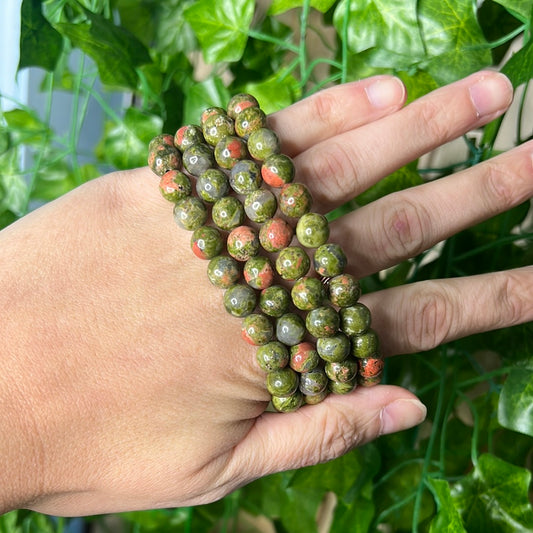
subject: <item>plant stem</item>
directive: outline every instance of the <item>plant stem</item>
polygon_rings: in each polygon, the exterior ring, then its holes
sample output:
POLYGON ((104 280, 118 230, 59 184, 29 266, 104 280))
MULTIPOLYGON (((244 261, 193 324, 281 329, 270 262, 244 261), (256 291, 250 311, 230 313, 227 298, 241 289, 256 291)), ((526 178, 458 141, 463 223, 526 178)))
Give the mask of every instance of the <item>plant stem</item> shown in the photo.
POLYGON ((341 83, 345 83, 347 80, 347 73, 348 51, 348 28, 349 24, 350 4, 350 0, 345 0, 345 8, 343 16, 342 32, 341 53, 341 65, 342 63, 341 72, 341 83))
POLYGON ((299 52, 299 47, 296 46, 289 42, 255 30, 249 29, 248 32, 248 36, 255 39, 264 41, 279 45, 282 48, 288 51, 298 54, 299 52))
POLYGON ((306 45, 307 29, 309 15, 310 5, 310 0, 304 0, 301 11, 300 18, 299 54, 298 52, 300 67, 300 72, 301 86, 303 87, 307 81, 306 75, 307 67, 307 49, 306 45))

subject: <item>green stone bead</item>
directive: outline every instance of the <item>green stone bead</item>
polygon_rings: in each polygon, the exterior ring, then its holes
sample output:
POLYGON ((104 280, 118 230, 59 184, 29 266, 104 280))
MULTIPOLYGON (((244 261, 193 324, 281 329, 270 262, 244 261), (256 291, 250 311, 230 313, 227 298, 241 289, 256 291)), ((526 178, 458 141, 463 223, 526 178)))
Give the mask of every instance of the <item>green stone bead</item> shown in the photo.
POLYGON ((196 189, 198 196, 208 203, 213 203, 227 195, 230 190, 229 181, 226 174, 218 169, 208 169, 200 175, 196 181, 196 189))
POLYGON ((328 384, 329 391, 335 394, 341 394, 339 395, 347 394, 354 390, 357 384, 355 380, 348 382, 339 382, 330 380, 328 384))
POLYGON ((278 318, 285 314, 288 310, 290 305, 290 296, 288 292, 284 287, 277 285, 273 285, 263 290, 262 289, 259 299, 259 306, 262 312, 267 315, 278 318))
POLYGON ((159 189, 164 198, 169 201, 175 203, 181 199, 191 195, 192 187, 189 177, 179 170, 172 170, 165 173, 161 178, 159 185, 159 189))
POLYGON ((254 131, 248 136, 248 150, 251 156, 256 160, 263 161, 272 155, 280 152, 280 142, 278 136, 274 131, 267 128, 261 128, 254 131))
POLYGON ((358 370, 358 374, 360 378, 367 379, 375 378, 382 375, 384 367, 384 359, 380 356, 376 356, 378 357, 360 358, 357 360, 359 369, 358 370))
POLYGON ((317 368, 309 372, 302 373, 300 377, 300 382, 299 387, 301 392, 305 395, 310 395, 319 394, 327 388, 328 384, 328 379, 326 373, 321 369, 317 368))
POLYGON ((202 129, 196 125, 192 124, 180 127, 176 132, 174 136, 174 145, 183 152, 188 148, 196 144, 201 144, 206 142, 203 136, 202 129))
POLYGON ((308 405, 315 405, 322 402, 329 394, 329 390, 327 386, 323 391, 317 394, 309 395, 304 395, 304 403, 308 405))
POLYGON ((148 164, 151 170, 158 176, 162 176, 167 172, 171 170, 180 170, 182 163, 181 153, 172 145, 167 144, 167 142, 163 142, 160 144, 154 144, 148 155, 148 164))
POLYGON ((213 206, 212 211, 212 218, 214 223, 221 229, 229 231, 243 224, 245 216, 244 207, 237 197, 227 196, 216 201, 213 206))
POLYGON ((197 144, 191 146, 184 151, 183 156, 183 164, 186 170, 193 176, 198 177, 209 168, 213 168, 215 164, 214 156, 212 150, 205 144, 197 144))
POLYGON ((209 261, 207 271, 208 278, 213 285, 217 287, 227 289, 236 283, 240 277, 240 271, 238 262, 234 259, 232 257, 219 255, 219 256, 214 257, 209 261))
POLYGON ((272 405, 277 411, 282 413, 293 412, 299 409, 303 402, 303 396, 298 390, 291 395, 285 396, 272 396, 272 405))
POLYGON ((231 118, 235 119, 239 113, 246 109, 250 107, 259 107, 259 104, 256 98, 252 95, 244 93, 240 93, 234 95, 229 101, 227 107, 227 113, 231 118))
POLYGON ((241 329, 241 335, 245 341, 252 345, 259 346, 264 345, 272 340, 274 329, 270 320, 263 313, 253 313, 246 316, 243 321, 241 329))
POLYGON ((340 362, 345 360, 349 356, 351 347, 350 339, 342 332, 340 332, 330 337, 322 337, 317 339, 317 352, 322 359, 327 362, 340 362))
POLYGON ((245 159, 236 163, 231 170, 229 181, 232 189, 239 194, 247 194, 258 189, 262 183, 260 169, 256 162, 245 159))
POLYGON ((371 387, 381 383, 382 377, 381 373, 380 375, 370 377, 366 377, 358 375, 357 380, 358 385, 365 387, 371 387))
POLYGON ((306 275, 308 273, 310 266, 310 260, 305 250, 297 246, 290 246, 281 250, 276 260, 276 270, 281 277, 286 280, 295 280, 306 275))
POLYGON ((262 256, 255 256, 247 260, 244 266, 243 272, 246 282, 255 289, 262 290, 271 286, 274 279, 274 269, 269 258, 262 256))
POLYGON ((259 346, 256 352, 256 358, 258 363, 262 370, 269 372, 282 369, 282 368, 286 367, 289 362, 289 350, 284 344, 278 341, 271 341, 263 345, 259 346))
POLYGON ((236 317, 244 317, 252 313, 255 308, 257 301, 256 291, 247 285, 237 284, 229 288, 224 293, 224 305, 227 312, 236 317))
POLYGON ((257 230, 249 226, 239 226, 230 232, 227 238, 227 252, 238 261, 247 261, 259 253, 260 245, 257 230))
POLYGON ((215 160, 220 167, 228 170, 233 168, 239 161, 243 160, 249 156, 246 144, 243 140, 235 136, 226 136, 217 143, 214 150, 214 154, 215 160))
POLYGON ((166 133, 162 133, 158 135, 151 139, 148 147, 148 151, 151 152, 155 149, 162 145, 173 148, 175 148, 174 141, 174 137, 170 134, 166 133))
POLYGON ((371 322, 371 314, 369 309, 362 303, 359 302, 349 307, 343 308, 340 310, 341 326, 342 331, 348 336, 359 335, 365 332, 370 328, 371 322))
POLYGON ((314 344, 309 342, 302 342, 290 347, 290 359, 289 364, 292 369, 298 372, 309 372, 315 369, 318 365, 320 361, 320 358, 314 344))
POLYGON ((254 132, 266 126, 266 115, 259 107, 251 106, 241 111, 235 118, 235 130, 237 134, 240 137, 244 139, 249 139, 249 136, 254 132))
POLYGON ((358 358, 363 358, 376 357, 379 352, 379 340, 375 330, 370 329, 359 335, 355 335, 351 337, 352 349, 352 355, 358 358))
POLYGON ((208 119, 214 115, 225 115, 227 114, 225 109, 221 107, 217 106, 210 106, 203 111, 200 118, 200 122, 202 126, 203 128, 203 126, 207 120, 208 119))
POLYGON ((292 226, 280 217, 275 217, 265 221, 263 225, 261 226, 259 234, 260 243, 265 250, 269 252, 277 252, 289 246, 292 240, 294 233, 292 226))
POLYGON ((327 306, 323 306, 312 310, 306 315, 306 327, 308 332, 316 338, 333 336, 338 332, 340 324, 340 318, 337 312, 334 308, 327 306))
POLYGON ((179 226, 187 230, 194 230, 200 227, 206 222, 208 214, 205 205, 197 197, 189 196, 178 201, 174 207, 174 220, 179 226))
POLYGON ((252 222, 262 223, 274 216, 277 209, 277 201, 275 196, 269 189, 257 189, 246 195, 244 204, 245 213, 252 222))
POLYGON ((219 231, 215 228, 210 226, 201 226, 193 232, 191 239, 191 248, 194 254, 200 259, 209 260, 219 255, 223 248, 224 244, 223 238, 219 231))
POLYGON ((332 381, 343 383, 352 382, 356 376, 358 371, 358 365, 356 360, 349 358, 341 362, 327 362, 324 367, 325 372, 328 378, 332 381))
POLYGON ((290 183, 294 180, 295 170, 294 164, 291 158, 283 154, 275 153, 265 159, 261 167, 261 174, 265 182, 270 186, 276 188, 280 188, 284 185, 290 183))
POLYGON ((359 283, 351 274, 341 274, 330 279, 328 285, 329 298, 331 303, 336 306, 343 308, 355 305, 360 296, 361 292, 359 283))
POLYGON ((342 274, 347 263, 347 259, 341 247, 336 244, 329 243, 322 245, 315 250, 313 261, 315 271, 320 275, 324 277, 333 277, 342 274))
POLYGON ((288 346, 292 346, 302 342, 306 332, 305 324, 302 318, 294 313, 286 313, 278 318, 276 324, 276 335, 278 340, 288 346))
POLYGON ((299 218, 310 211, 312 204, 312 196, 306 186, 301 183, 289 183, 281 188, 280 194, 278 200, 280 211, 285 215, 292 218, 299 218))
POLYGON ((289 396, 298 390, 299 380, 298 374, 289 367, 286 367, 279 370, 276 370, 268 373, 266 379, 266 384, 268 392, 273 396, 289 396))
POLYGON ((294 304, 298 309, 309 311, 322 305, 325 298, 325 290, 324 286, 320 280, 314 277, 310 277, 304 276, 295 282, 291 290, 291 297, 294 304))
POLYGON ((300 218, 296 227, 296 235, 301 245, 310 248, 317 248, 327 242, 330 233, 329 224, 325 216, 318 213, 307 213, 300 218))
POLYGON ((234 121, 225 114, 214 114, 206 118, 206 119, 202 126, 203 135, 207 143, 214 147, 217 143, 227 136, 233 136, 235 133, 234 121))

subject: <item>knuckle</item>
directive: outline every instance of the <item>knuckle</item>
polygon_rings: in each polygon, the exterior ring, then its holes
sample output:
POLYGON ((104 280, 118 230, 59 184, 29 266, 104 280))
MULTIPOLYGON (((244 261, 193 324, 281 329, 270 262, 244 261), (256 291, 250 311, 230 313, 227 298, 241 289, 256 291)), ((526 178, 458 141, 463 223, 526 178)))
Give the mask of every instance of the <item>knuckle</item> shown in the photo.
POLYGON ((486 180, 485 184, 486 192, 489 202, 499 208, 499 210, 505 210, 513 206, 516 200, 516 193, 515 188, 516 180, 510 179, 513 177, 505 167, 499 164, 493 164, 489 163, 486 175, 486 180))
POLYGON ((321 423, 321 432, 322 438, 319 446, 315 453, 317 454, 315 462, 325 462, 339 457, 358 445, 361 440, 361 436, 356 429, 356 425, 340 409, 336 409, 334 414, 330 413, 322 418, 321 423))
POLYGON ((451 134, 450 126, 451 120, 441 120, 442 110, 441 104, 427 99, 420 107, 418 110, 418 118, 417 122, 422 130, 421 135, 435 141, 441 141, 450 138, 451 134))
POLYGON ((498 273, 498 280, 496 284, 495 299, 497 305, 493 306, 498 310, 498 320, 502 322, 498 324, 501 328, 507 325, 514 325, 520 323, 524 316, 531 314, 526 309, 526 302, 531 302, 531 294, 524 290, 523 280, 512 272, 498 273))
POLYGON ((338 112, 338 100, 330 91, 324 90, 315 94, 314 97, 310 98, 310 116, 319 124, 329 130, 330 127, 334 127, 337 123, 339 119, 338 112))

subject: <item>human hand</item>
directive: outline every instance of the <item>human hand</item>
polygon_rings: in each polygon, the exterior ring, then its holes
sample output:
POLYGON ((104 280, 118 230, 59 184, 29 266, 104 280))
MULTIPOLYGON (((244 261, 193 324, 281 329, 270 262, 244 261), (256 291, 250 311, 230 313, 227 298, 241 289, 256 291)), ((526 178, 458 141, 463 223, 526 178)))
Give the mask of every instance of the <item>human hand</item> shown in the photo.
MULTIPOLYGON (((205 277, 205 264, 189 252, 190 234, 174 226, 170 205, 158 193, 156 180, 146 168, 96 179, 23 219, 0 234, 4 259, 0 267, 2 308, 11 310, 1 328, 5 346, 0 375, 15 379, 0 381, 3 424, 13 431, 0 437, 1 467, 13 481, 8 492, 0 493, 0 508, 29 507, 43 512, 71 515, 197 504, 216 499, 237 487, 267 473, 328 460, 380 435, 410 427, 424 419, 424 409, 409 391, 385 385, 327 398, 323 403, 286 414, 263 413, 269 396, 264 389, 264 376, 255 363, 254 349, 240 340, 240 321, 224 313, 220 290, 211 286, 205 277)), ((484 73, 446 87, 399 111, 405 97, 402 87, 384 77, 332 88, 272 116, 269 120, 284 141, 284 153, 294 156, 299 180, 305 181, 315 196, 317 210, 326 211, 361 191, 403 163, 502 113, 510 101, 510 87, 494 74, 484 73), (501 85, 489 87, 495 110, 478 117, 468 91, 482 77, 501 85), (389 98, 382 107, 371 106, 368 96, 376 80, 375 93, 389 98)), ((463 227, 513 206, 531 195, 531 143, 462 174, 382 199, 332 224, 332 240, 343 244, 355 274, 361 276, 381 269, 418 252, 463 227), (470 197, 461 209, 456 208, 476 183, 479 204, 470 197)), ((364 296, 386 354, 426 349, 457 336, 532 318, 530 269, 485 278, 425 283, 364 296), (484 319, 473 308, 480 282, 493 305, 484 319), (511 314, 492 313, 504 289, 511 314)))

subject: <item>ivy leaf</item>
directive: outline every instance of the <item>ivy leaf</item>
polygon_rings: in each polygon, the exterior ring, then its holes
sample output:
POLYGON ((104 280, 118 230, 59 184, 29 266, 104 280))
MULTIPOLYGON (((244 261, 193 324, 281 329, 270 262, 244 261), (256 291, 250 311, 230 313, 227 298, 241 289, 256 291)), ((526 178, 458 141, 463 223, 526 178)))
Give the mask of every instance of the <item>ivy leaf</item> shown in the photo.
POLYGON ((519 367, 511 370, 505 382, 500 396, 498 408, 498 421, 504 427, 528 435, 533 436, 533 369, 519 367))
MULTIPOLYGON (((268 14, 273 15, 277 15, 283 13, 288 10, 294 8, 303 6, 304 2, 303 0, 273 0, 268 10, 268 14)), ((310 0, 310 7, 314 8, 323 13, 327 12, 335 2, 335 0, 310 0)))
POLYGON ((533 512, 528 497, 529 484, 531 479, 531 473, 527 470, 508 463, 490 454, 484 454, 479 457, 477 466, 471 473, 453 486, 451 492, 453 500, 463 519, 465 529, 470 533, 485 533, 489 531, 497 531, 501 533, 524 533, 533 531, 533 512))
POLYGON ((451 492, 449 484, 446 480, 430 478, 426 481, 434 497, 438 508, 438 513, 433 519, 430 526, 430 533, 466 533, 459 513, 455 506, 451 496, 451 492))
POLYGON ((255 0, 224 0, 216 3, 211 0, 199 0, 184 10, 185 18, 192 28, 200 43, 204 59, 209 64, 223 61, 237 61, 241 59, 246 44, 248 32, 254 13, 255 0))
POLYGON ((523 22, 527 22, 531 18, 532 12, 532 5, 531 0, 493 0, 498 3, 504 7, 512 14, 520 18, 523 22))
POLYGON ((284 71, 280 71, 269 78, 256 83, 250 82, 245 85, 244 91, 255 96, 265 113, 269 114, 284 108, 298 100, 301 95, 301 91, 297 81, 293 76, 287 75, 284 71))
POLYGON ((221 79, 218 77, 211 77, 200 83, 195 84, 187 90, 187 94, 185 102, 184 115, 184 122, 187 124, 198 124, 203 110, 207 107, 214 106, 225 108, 230 97, 229 93, 221 79))

